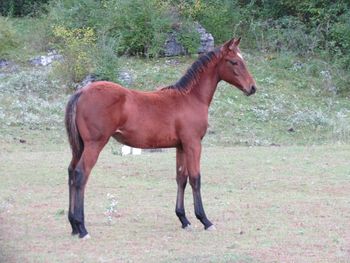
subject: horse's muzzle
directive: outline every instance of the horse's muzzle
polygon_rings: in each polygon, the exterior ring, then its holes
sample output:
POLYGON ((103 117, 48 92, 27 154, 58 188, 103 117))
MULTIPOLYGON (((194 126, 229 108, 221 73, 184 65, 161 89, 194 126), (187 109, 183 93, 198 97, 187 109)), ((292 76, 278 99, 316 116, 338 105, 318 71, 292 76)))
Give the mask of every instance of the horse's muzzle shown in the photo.
POLYGON ((255 93, 257 89, 255 85, 252 85, 250 91, 247 95, 249 96, 254 94, 255 93))

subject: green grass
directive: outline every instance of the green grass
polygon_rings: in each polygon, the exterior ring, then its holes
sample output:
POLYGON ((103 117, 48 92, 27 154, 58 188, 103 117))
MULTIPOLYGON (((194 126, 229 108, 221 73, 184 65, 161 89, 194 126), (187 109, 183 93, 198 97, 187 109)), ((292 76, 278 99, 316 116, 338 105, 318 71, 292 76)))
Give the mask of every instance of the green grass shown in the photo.
POLYGON ((66 218, 68 199, 66 167, 70 156, 66 145, 59 144, 55 147, 47 148, 46 143, 33 149, 26 144, 5 143, 0 156, 0 252, 0 261, 5 262, 141 262, 345 262, 350 258, 349 235, 350 202, 348 197, 349 181, 348 157, 349 146, 279 147, 204 147, 202 159, 202 195, 208 217, 216 224, 217 232, 206 232, 195 218, 190 187, 186 191, 185 204, 188 216, 194 227, 192 233, 182 230, 174 212, 176 192, 175 173, 175 154, 173 150, 160 153, 121 157, 112 154, 112 141, 104 150, 90 178, 86 192, 86 224, 92 238, 86 242, 70 236, 70 227, 66 218), (116 210, 110 223, 105 213, 109 204, 108 193, 114 195, 117 202, 116 210))

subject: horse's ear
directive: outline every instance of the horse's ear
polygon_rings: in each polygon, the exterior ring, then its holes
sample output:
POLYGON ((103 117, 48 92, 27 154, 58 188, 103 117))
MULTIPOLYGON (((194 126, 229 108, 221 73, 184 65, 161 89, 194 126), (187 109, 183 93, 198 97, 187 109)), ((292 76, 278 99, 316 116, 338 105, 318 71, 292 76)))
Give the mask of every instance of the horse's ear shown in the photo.
POLYGON ((224 45, 224 46, 226 50, 230 50, 232 51, 236 45, 236 47, 239 45, 241 38, 236 39, 234 38, 230 39, 232 40, 227 41, 224 45))
POLYGON ((241 37, 238 38, 238 39, 234 41, 236 46, 239 46, 241 39, 241 37))

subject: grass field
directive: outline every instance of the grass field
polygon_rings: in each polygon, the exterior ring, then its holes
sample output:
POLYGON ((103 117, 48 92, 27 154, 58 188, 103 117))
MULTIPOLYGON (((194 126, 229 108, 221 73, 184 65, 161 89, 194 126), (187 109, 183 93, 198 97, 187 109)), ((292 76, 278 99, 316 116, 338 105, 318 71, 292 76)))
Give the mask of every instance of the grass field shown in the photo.
POLYGON ((159 153, 147 153, 140 156, 121 156, 113 154, 118 145, 111 141, 103 152, 88 184, 86 196, 86 225, 93 239, 85 241, 70 236, 70 227, 66 217, 68 200, 66 167, 70 157, 67 145, 53 141, 38 142, 34 141, 3 143, 0 159, 0 262, 350 262, 350 175, 348 155, 350 147, 346 145, 305 147, 301 146, 277 147, 209 147, 204 149, 202 160, 202 196, 208 217, 216 224, 217 230, 213 232, 204 231, 201 224, 195 219, 191 191, 187 188, 185 203, 188 215, 193 227, 192 231, 182 230, 174 212, 176 191, 175 174, 175 153, 172 149, 159 153), (117 205, 109 219, 105 212, 111 205, 111 199, 106 194, 113 195, 117 205))

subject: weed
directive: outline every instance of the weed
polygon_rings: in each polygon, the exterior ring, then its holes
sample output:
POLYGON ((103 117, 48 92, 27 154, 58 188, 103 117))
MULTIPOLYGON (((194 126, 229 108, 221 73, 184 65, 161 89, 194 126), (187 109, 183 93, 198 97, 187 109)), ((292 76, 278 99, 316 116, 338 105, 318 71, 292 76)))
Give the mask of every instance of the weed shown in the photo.
POLYGON ((116 208, 117 206, 117 202, 115 196, 113 194, 107 193, 107 198, 108 204, 105 213, 104 213, 107 219, 108 224, 111 224, 113 220, 113 218, 116 212, 117 212, 116 208))

